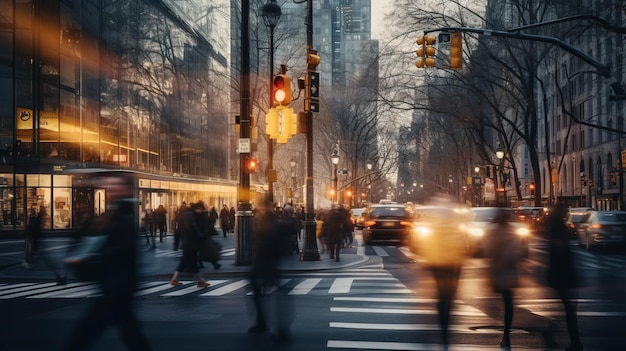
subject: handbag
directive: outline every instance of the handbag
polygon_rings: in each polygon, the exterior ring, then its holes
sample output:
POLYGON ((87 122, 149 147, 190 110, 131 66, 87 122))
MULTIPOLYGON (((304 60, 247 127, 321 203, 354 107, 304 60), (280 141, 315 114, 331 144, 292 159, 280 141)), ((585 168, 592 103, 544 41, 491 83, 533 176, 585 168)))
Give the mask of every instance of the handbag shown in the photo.
POLYGON ((221 245, 209 236, 204 239, 200 252, 202 261, 207 262, 216 262, 219 260, 221 249, 221 245))
POLYGON ((73 272, 76 278, 81 281, 98 281, 103 277, 104 271, 104 255, 103 251, 107 241, 108 237, 107 235, 100 235, 96 236, 83 236, 79 245, 68 257, 63 260, 68 269, 73 272))

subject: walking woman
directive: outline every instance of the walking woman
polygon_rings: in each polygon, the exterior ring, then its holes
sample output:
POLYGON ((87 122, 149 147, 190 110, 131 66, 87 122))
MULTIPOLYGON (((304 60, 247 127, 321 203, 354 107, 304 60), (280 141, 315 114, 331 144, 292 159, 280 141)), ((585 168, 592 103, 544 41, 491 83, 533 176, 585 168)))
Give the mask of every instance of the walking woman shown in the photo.
POLYGON ((485 254, 490 260, 490 277, 492 289, 496 292, 501 294, 504 305, 504 327, 503 336, 500 344, 501 348, 510 349, 510 333, 513 316, 513 294, 512 289, 518 287, 518 278, 517 265, 519 261, 523 256, 523 249, 519 238, 511 224, 511 212, 501 208, 498 213, 494 216, 493 222, 495 226, 492 230, 488 231, 485 243, 485 254))
POLYGON ((179 228, 181 235, 183 254, 180 262, 170 281, 170 285, 175 286, 184 285, 178 279, 180 273, 183 272, 194 274, 197 287, 202 288, 208 287, 210 284, 204 281, 199 270, 199 263, 198 258, 199 254, 199 250, 202 244, 203 234, 195 219, 197 213, 202 213, 202 206, 194 202, 189 208, 181 208, 179 220, 179 228))

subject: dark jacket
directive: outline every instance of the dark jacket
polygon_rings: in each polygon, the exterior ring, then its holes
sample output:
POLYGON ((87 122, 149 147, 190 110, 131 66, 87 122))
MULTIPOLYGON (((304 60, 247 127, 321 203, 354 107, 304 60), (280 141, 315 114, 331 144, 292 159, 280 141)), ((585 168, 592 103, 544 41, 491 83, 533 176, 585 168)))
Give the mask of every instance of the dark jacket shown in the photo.
POLYGON ((554 288, 573 288, 578 287, 579 283, 577 274, 570 249, 567 230, 564 220, 565 212, 565 208, 556 208, 548 218, 547 231, 549 242, 549 256, 548 279, 548 285, 554 288))

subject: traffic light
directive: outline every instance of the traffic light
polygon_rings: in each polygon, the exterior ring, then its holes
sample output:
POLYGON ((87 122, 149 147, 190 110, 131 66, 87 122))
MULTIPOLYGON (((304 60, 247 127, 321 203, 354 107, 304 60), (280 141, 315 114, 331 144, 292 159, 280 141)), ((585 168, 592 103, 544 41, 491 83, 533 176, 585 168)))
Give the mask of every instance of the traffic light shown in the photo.
POLYGON ((317 51, 313 50, 309 50, 307 54, 307 66, 308 70, 313 71, 315 71, 321 60, 320 56, 318 54, 317 56, 317 51))
POLYGON ((461 32, 452 32, 450 38, 450 68, 455 69, 462 69, 463 59, 462 35, 461 32))
POLYGON ((289 104, 292 100, 291 95, 291 82, 289 76, 283 73, 273 76, 272 93, 272 100, 275 105, 281 105, 285 106, 289 104))
POLYGON ((419 47, 416 51, 418 58, 416 65, 418 68, 431 67, 435 67, 435 57, 436 51, 435 47, 436 41, 436 37, 432 35, 425 35, 418 38, 416 42, 419 47))
POLYGON ((532 183, 530 183, 529 186, 530 195, 534 195, 535 193, 535 186, 534 182, 532 183))
POLYGON ((247 173, 255 173, 258 165, 258 163, 255 157, 249 156, 245 158, 245 169, 247 173))

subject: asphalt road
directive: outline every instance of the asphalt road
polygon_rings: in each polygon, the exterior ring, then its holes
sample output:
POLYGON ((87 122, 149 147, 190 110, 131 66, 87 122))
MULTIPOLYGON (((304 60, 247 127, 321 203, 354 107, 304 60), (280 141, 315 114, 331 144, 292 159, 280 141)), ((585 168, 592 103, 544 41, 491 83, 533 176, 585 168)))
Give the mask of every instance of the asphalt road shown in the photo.
MULTIPOLYGON (((251 334, 246 331, 253 323, 254 312, 245 270, 207 271, 206 277, 213 286, 199 290, 189 279, 183 287, 168 287, 168 275, 156 274, 145 277, 137 296, 137 314, 154 350, 437 350, 439 341, 434 281, 419 258, 403 247, 376 245, 346 249, 341 266, 334 266, 324 254, 321 262, 306 269, 295 259, 287 263, 291 268, 283 277, 281 289, 268 296, 267 308, 272 312, 277 301, 283 312, 272 316, 292 317, 290 342, 280 343, 272 339, 272 333, 251 334)), ((0 310, 1 350, 63 350, 65 342, 93 301, 98 290, 86 283, 75 282, 59 289, 43 270, 26 271, 20 275, 8 275, 0 275, 0 310), (33 279, 23 275, 29 272, 34 275, 33 279)), ((576 256, 587 283, 581 291, 579 302, 579 318, 585 350, 626 350, 626 338, 622 334, 622 322, 626 316, 625 285, 626 259, 620 254, 588 252, 576 249, 576 256)), ((485 278, 486 260, 479 258, 467 260, 464 267, 454 310, 450 350, 500 350, 502 304, 499 297, 488 289, 485 278)), ((553 322, 559 325, 557 340, 563 348, 568 344, 562 308, 554 293, 543 285, 545 245, 537 239, 531 243, 531 257, 521 266, 521 287, 515 291, 514 331, 512 336, 513 350, 548 350, 541 335, 544 328, 553 322)), ((92 350, 125 350, 119 332, 112 328, 104 332, 92 350)), ((160 253, 152 258, 164 271, 178 259, 164 243, 160 253)), ((11 244, 3 244, 4 252, 11 252, 11 244)), ((225 253, 231 248, 225 238, 225 253)))

